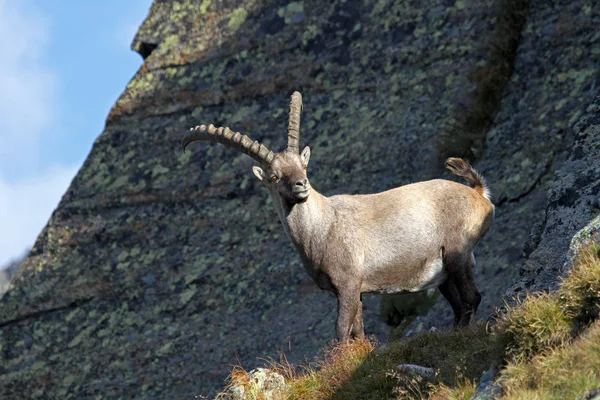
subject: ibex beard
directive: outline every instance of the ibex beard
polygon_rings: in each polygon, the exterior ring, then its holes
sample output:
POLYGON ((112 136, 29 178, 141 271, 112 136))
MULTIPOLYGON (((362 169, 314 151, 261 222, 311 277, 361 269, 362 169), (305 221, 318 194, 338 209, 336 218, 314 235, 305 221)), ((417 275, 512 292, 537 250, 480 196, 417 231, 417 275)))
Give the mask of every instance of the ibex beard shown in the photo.
POLYGON ((184 135, 182 142, 183 150, 195 140, 211 140, 242 151, 262 165, 253 167, 254 175, 265 184, 270 193, 285 231, 301 258, 307 272, 321 289, 332 291, 337 296, 338 312, 336 331, 340 341, 364 337, 361 292, 395 293, 419 292, 437 287, 453 308, 455 326, 464 327, 470 323, 482 298, 474 282, 472 271, 475 261, 473 249, 492 224, 494 209, 485 181, 465 160, 450 157, 446 162, 447 168, 470 183, 471 187, 451 181, 438 179, 410 184, 376 194, 323 196, 311 186, 307 174, 310 155, 309 146, 299 151, 300 115, 303 100, 299 92, 294 92, 290 106, 287 149, 276 154, 260 143, 230 129, 201 125, 191 129, 184 135))

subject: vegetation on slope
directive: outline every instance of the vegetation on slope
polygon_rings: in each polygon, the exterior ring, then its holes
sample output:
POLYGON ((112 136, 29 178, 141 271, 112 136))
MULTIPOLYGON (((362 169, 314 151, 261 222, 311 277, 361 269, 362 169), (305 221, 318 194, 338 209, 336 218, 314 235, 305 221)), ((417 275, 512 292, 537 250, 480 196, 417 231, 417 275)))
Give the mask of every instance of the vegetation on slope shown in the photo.
POLYGON ((505 330, 510 339, 507 354, 510 361, 503 370, 500 378, 504 392, 504 399, 567 399, 580 397, 600 387, 600 324, 594 321, 598 319, 600 308, 600 247, 596 243, 584 250, 559 289, 555 293, 530 296, 520 305, 510 310, 505 319, 505 330))
MULTIPOLYGON (((376 346, 367 341, 358 341, 347 345, 339 344, 324 350, 312 363, 299 367, 284 362, 271 362, 269 369, 284 376, 287 386, 283 389, 265 394, 256 387, 242 368, 236 367, 230 377, 229 387, 241 385, 246 387, 246 399, 330 399, 334 400, 361 399, 429 398, 438 399, 470 399, 475 392, 478 379, 491 366, 501 367, 497 382, 502 391, 501 399, 567 399, 580 397, 600 387, 600 321, 596 322, 600 309, 600 246, 592 244, 583 251, 558 290, 552 293, 531 294, 514 306, 510 306, 492 327, 480 323, 463 330, 431 332, 397 341, 384 346, 376 346), (435 372, 431 378, 399 371, 398 364, 413 364, 432 368, 435 372)), ((232 392, 224 392, 219 397, 228 399, 232 392)))

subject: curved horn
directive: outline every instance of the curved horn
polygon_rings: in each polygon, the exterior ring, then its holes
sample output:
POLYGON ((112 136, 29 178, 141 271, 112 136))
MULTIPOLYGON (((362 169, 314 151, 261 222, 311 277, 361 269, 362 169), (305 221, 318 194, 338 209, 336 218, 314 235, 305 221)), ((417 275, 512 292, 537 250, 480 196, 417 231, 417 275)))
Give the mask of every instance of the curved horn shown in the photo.
POLYGON ((288 133, 288 146, 286 151, 290 151, 295 153, 299 153, 300 120, 300 115, 302 108, 302 97, 300 93, 296 91, 292 95, 290 106, 289 116, 288 133))
POLYGON ((265 146, 256 141, 251 140, 248 136, 232 131, 227 127, 221 127, 217 128, 211 124, 207 127, 203 125, 192 128, 185 133, 182 140, 182 148, 184 152, 186 148, 192 141, 203 140, 213 141, 241 151, 254 159, 260 163, 266 166, 270 165, 275 154, 265 146))

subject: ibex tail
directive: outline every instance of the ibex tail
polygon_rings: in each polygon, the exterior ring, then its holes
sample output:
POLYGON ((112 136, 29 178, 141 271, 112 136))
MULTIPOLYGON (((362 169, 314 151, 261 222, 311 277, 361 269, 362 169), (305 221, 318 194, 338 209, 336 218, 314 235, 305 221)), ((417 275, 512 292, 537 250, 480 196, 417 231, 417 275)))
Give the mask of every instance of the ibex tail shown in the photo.
POLYGON ((479 194, 489 200, 491 200, 491 193, 486 184, 484 177, 480 174, 466 161, 460 158, 448 158, 445 163, 445 166, 453 173, 464 178, 479 194))

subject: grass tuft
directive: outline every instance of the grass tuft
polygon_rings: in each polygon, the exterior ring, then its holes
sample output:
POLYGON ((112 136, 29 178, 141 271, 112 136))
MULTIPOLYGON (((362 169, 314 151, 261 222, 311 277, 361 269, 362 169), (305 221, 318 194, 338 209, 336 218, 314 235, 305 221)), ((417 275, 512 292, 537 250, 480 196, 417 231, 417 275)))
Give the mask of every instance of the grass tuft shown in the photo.
POLYGON ((503 399, 570 399, 579 397, 600 387, 600 325, 596 324, 587 331, 586 335, 576 339, 568 345, 558 347, 535 356, 530 361, 519 361, 508 364, 504 370, 501 379, 504 392, 503 399))
POLYGON ((472 398, 475 393, 477 386, 476 382, 466 379, 461 380, 463 381, 458 381, 456 386, 452 387, 442 384, 432 388, 433 389, 429 399, 434 400, 468 400, 472 398))
POLYGON ((516 360, 526 359, 534 355, 564 344, 568 342, 589 323, 598 318, 600 307, 600 259, 598 255, 598 245, 593 243, 584 248, 574 263, 567 277, 563 279, 559 288, 556 292, 530 295, 522 302, 513 307, 508 307, 508 312, 502 319, 503 328, 508 338, 507 353, 516 360))
POLYGON ((521 303, 510 309, 504 320, 504 331, 507 336, 507 354, 516 359, 526 359, 532 355, 543 351, 548 348, 562 344, 571 339, 571 319, 558 299, 551 294, 544 293, 535 295, 530 295, 521 303))
POLYGON ((501 380, 505 399, 563 399, 580 397, 589 392, 600 387, 600 324, 592 322, 599 319, 600 303, 600 260, 598 243, 591 243, 580 253, 560 287, 555 293, 528 297, 522 304, 510 309, 504 320, 507 332, 510 336, 509 353, 512 358, 501 373, 501 380))
POLYGON ((290 382, 291 387, 289 393, 290 398, 301 400, 307 400, 319 398, 329 398, 335 394, 337 390, 353 377, 357 370, 364 362, 375 347, 369 340, 365 339, 366 340, 354 341, 348 344, 338 344, 328 348, 322 349, 315 362, 304 367, 304 372, 296 376, 296 379, 290 382))
POLYGON ((558 292, 559 297, 564 306, 567 313, 574 316, 574 322, 580 325, 584 325, 598 318, 600 311, 600 245, 596 244, 592 244, 582 252, 574 263, 567 279, 564 280, 561 287, 558 292))

